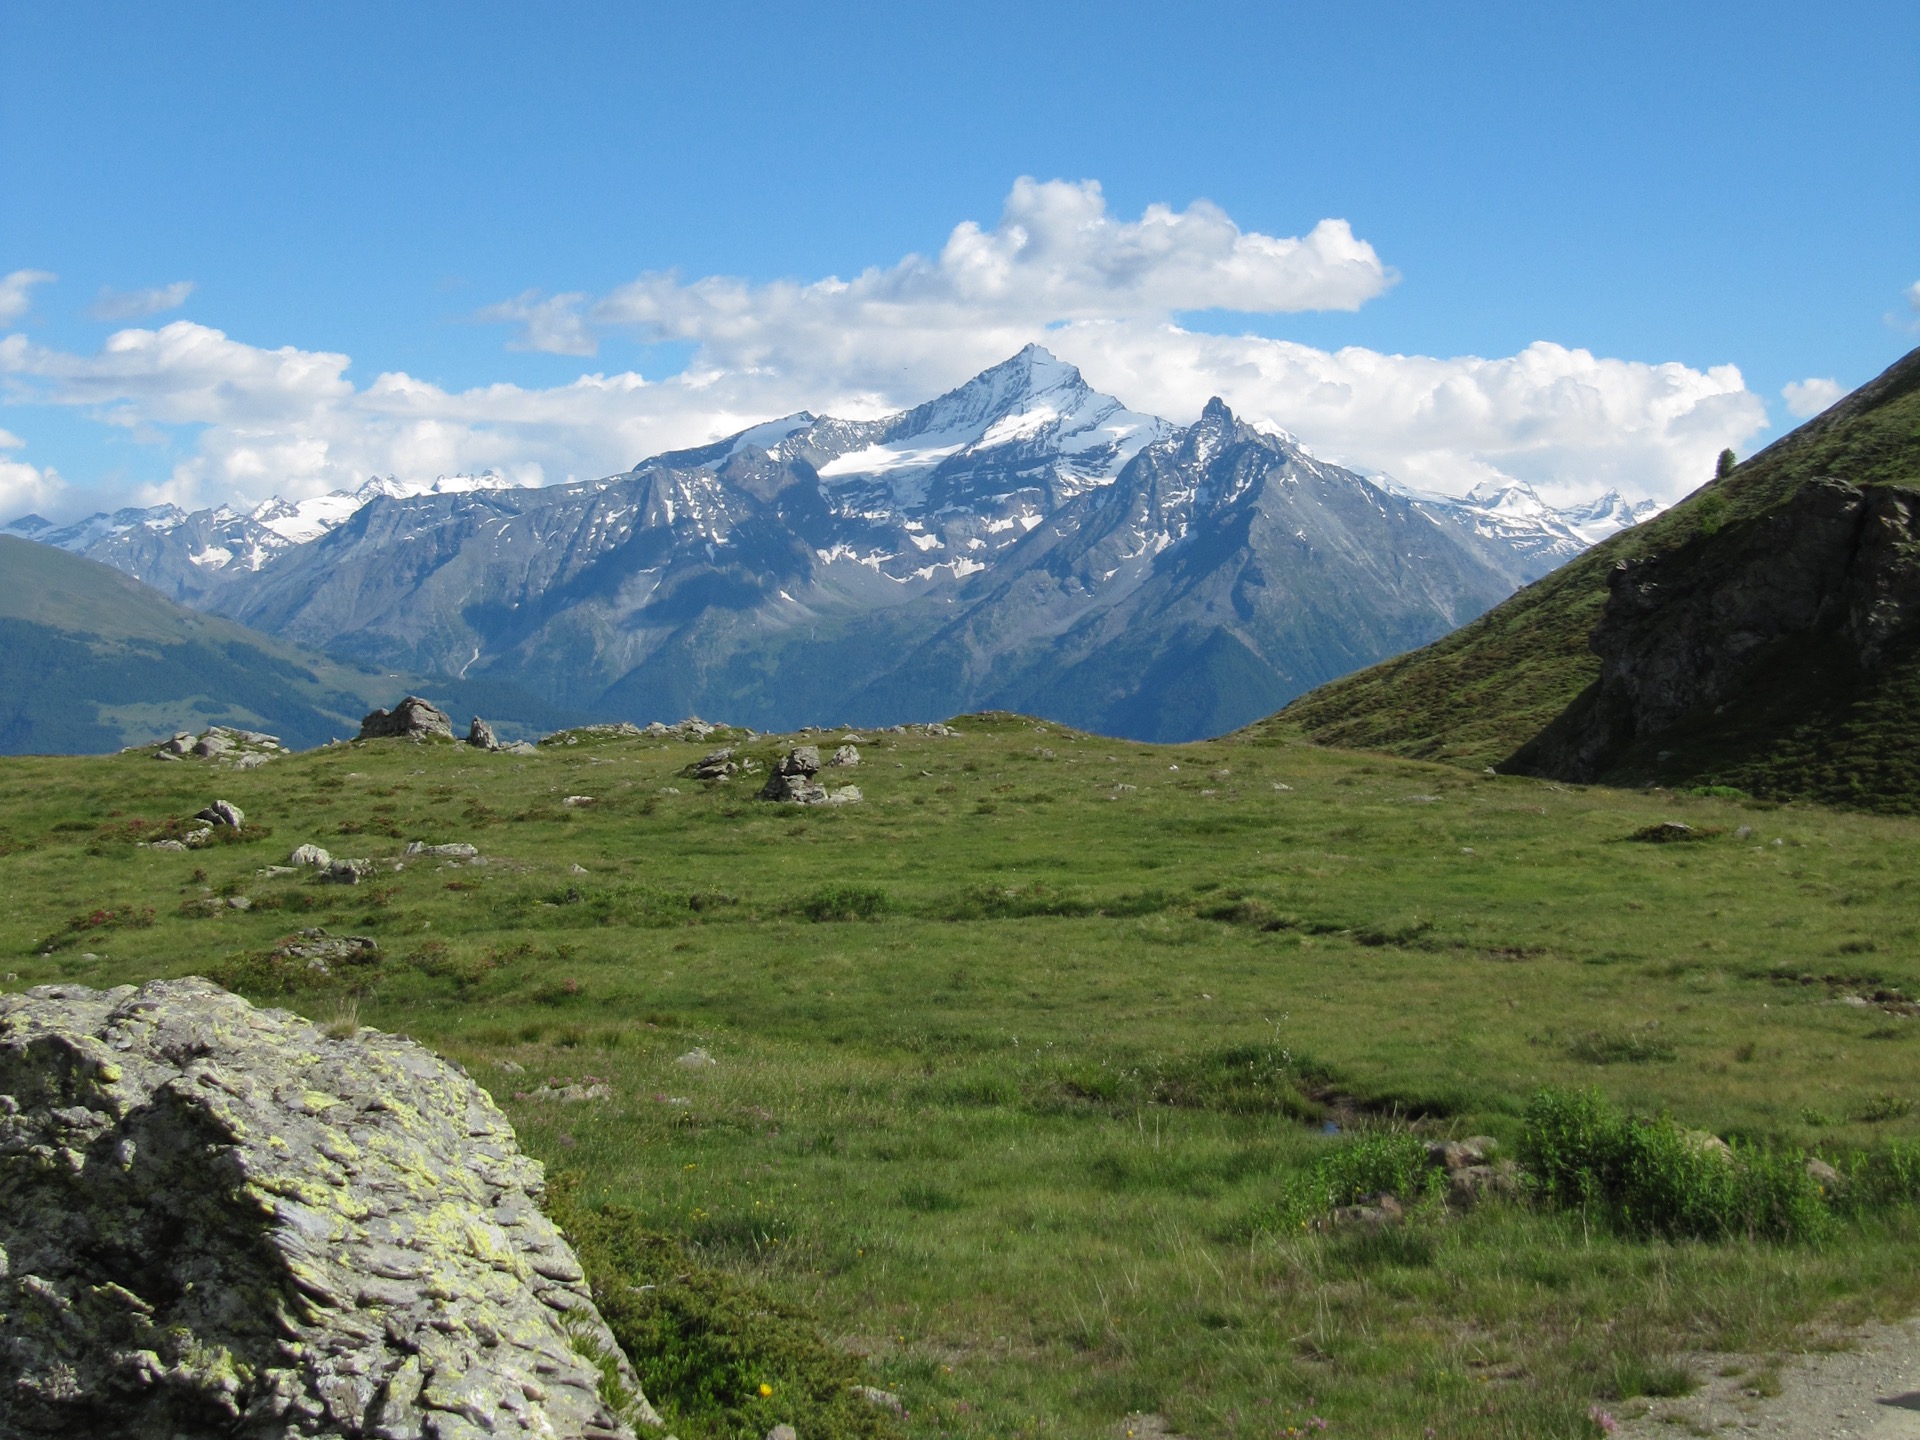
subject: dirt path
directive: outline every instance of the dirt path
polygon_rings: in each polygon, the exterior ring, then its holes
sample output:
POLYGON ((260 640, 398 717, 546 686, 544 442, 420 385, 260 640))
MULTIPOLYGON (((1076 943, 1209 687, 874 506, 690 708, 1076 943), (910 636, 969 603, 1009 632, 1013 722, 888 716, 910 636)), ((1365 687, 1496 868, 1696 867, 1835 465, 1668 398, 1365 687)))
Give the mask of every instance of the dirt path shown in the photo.
POLYGON ((1920 1440, 1920 1317, 1903 1323, 1864 1327, 1844 1332, 1852 1348, 1784 1356, 1701 1354, 1684 1357, 1705 1383, 1692 1397, 1652 1401, 1644 1413, 1628 1418, 1632 1407, 1619 1407, 1619 1440, 1672 1440, 1676 1435, 1718 1433, 1795 1440, 1920 1440))

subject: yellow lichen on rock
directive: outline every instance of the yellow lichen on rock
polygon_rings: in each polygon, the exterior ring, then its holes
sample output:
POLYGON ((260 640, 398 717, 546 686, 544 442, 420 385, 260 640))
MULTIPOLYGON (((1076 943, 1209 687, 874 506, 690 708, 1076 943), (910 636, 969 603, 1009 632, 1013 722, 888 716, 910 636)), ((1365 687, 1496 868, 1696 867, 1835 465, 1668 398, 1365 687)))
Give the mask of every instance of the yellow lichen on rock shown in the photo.
POLYGON ((99 991, 56 986, 0 997, 0 1435, 27 1437, 90 1435, 169 1440, 176 1435, 454 1437, 516 1435, 620 1440, 657 1419, 596 1310, 570 1247, 540 1211, 541 1167, 520 1153, 505 1118, 467 1075, 411 1042, 365 1030, 341 1040, 284 1011, 261 1010, 202 980, 99 991))

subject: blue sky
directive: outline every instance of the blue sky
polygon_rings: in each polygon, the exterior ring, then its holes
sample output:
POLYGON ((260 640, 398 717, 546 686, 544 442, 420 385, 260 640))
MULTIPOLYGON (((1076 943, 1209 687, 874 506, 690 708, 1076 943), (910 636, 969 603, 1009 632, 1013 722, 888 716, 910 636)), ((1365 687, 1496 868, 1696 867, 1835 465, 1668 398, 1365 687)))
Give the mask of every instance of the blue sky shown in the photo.
POLYGON ((0 293, 0 509, 72 513, 112 499, 204 501, 317 491, 364 472, 494 467, 535 480, 597 470, 785 408, 876 410, 921 399, 1027 338, 1041 338, 1131 404, 1185 421, 1214 390, 1338 458, 1445 489, 1513 475, 1567 495, 1613 486, 1672 498, 1722 442, 1748 451, 1796 422, 1781 387, 1812 379, 1851 389, 1920 341, 1920 7, 1873 5, 1400 6, 968 4, 964 6, 30 5, 0 0, 0 275, 25 276, 0 293), (964 221, 1009 265, 1018 302, 902 260, 938 256, 964 221), (1091 227, 1108 238, 1037 279, 1033 255, 1091 227), (1344 220, 1358 249, 1273 249, 1344 220), (805 287, 873 269, 876 290, 850 299, 805 287), (1137 285, 1143 235, 1177 238, 1137 285), (1003 221, 1020 176, 1045 185, 1003 221), (1139 227, 1154 204, 1196 224, 1139 227), (736 280, 717 308, 708 277, 736 280))

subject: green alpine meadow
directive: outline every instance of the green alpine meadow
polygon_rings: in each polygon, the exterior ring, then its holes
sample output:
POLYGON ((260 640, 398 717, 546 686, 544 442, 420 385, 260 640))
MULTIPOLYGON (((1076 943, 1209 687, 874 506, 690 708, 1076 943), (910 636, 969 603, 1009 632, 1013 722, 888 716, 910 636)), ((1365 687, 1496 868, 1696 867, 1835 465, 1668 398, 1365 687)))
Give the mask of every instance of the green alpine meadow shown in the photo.
POLYGON ((1274 726, 1192 745, 1124 743, 1012 714, 982 713, 940 727, 686 738, 598 726, 505 752, 400 738, 338 743, 243 768, 153 753, 0 761, 0 936, 7 989, 199 975, 331 1027, 404 1032, 467 1067, 549 1171, 548 1196, 649 1396, 681 1439, 765 1435, 986 1436, 1587 1436, 1698 1384, 1688 1351, 1785 1352, 1837 1321, 1908 1314, 1920 1299, 1920 927, 1915 818, 1753 798, 1732 787, 1614 790, 1315 746, 1274 726), (859 761, 819 775, 859 801, 798 807, 757 798, 762 778, 794 744, 854 745, 859 761), (240 828, 190 818, 217 799, 243 811, 240 828), (736 773, 695 778, 722 745, 736 773), (333 865, 290 863, 303 844, 327 850, 333 865))

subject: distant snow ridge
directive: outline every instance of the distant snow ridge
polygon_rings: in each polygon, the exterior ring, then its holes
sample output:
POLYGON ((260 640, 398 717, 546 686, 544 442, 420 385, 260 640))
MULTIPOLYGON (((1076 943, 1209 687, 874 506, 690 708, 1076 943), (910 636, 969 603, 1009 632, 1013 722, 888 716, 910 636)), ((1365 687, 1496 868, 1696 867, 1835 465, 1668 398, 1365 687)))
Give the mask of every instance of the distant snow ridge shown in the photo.
MULTIPOLYGON (((415 481, 374 477, 358 488, 300 500, 273 497, 249 509, 127 508, 60 527, 28 515, 3 530, 116 566, 176 599, 327 648, 351 647, 357 659, 463 674, 509 663, 498 649, 523 621, 489 620, 499 634, 473 632, 466 615, 543 615, 552 597, 607 593, 615 610, 681 625, 755 614, 770 629, 928 602, 946 617, 988 583, 1013 583, 1036 554, 1067 555, 1074 535, 1103 518, 1108 499, 1135 517, 1075 575, 1089 594, 1136 583, 1160 558, 1244 511, 1245 497, 1329 484, 1389 528, 1381 540, 1416 573, 1437 566, 1426 521, 1471 542, 1465 593, 1479 596, 1494 573, 1509 587, 1531 581, 1656 508, 1614 495, 1558 511, 1522 482, 1482 486, 1463 498, 1432 494, 1324 464, 1279 425, 1240 422, 1218 401, 1186 429, 1093 390, 1074 366, 1032 344, 944 395, 892 416, 856 421, 798 411, 694 448, 650 456, 623 474, 541 488, 516 486, 495 472, 415 481), (425 590, 381 610, 370 598, 399 556, 425 590), (1143 464, 1153 476, 1150 496, 1127 478, 1143 464)), ((1268 554, 1218 613, 1240 614, 1302 555, 1339 551, 1333 509, 1298 501, 1281 550, 1268 554)), ((579 641, 591 653, 643 644, 596 631, 579 641)), ((1035 612, 986 645, 1001 646, 1022 626, 1054 627, 1035 612)), ((1216 535, 1216 560, 1256 541, 1216 535)), ((1353 584, 1384 585, 1391 566, 1353 584)), ((1085 597, 1060 598, 1062 617, 1085 597)))
POLYGON ((490 470, 477 475, 441 476, 430 482, 371 477, 360 487, 293 502, 274 496, 245 512, 226 505, 190 512, 175 504, 101 512, 59 527, 37 515, 24 516, 0 528, 1 533, 44 543, 115 566, 189 604, 206 599, 217 575, 258 572, 288 550, 321 539, 376 498, 404 499, 426 494, 452 494, 513 488, 512 482, 490 470))
POLYGON ((1452 497, 1405 486, 1386 477, 1372 477, 1373 483, 1393 495, 1413 501, 1422 511, 1465 525, 1476 534, 1509 547, 1522 558, 1524 578, 1531 582, 1601 541, 1657 512, 1660 506, 1651 499, 1631 504, 1613 490, 1593 501, 1562 510, 1548 505, 1526 482, 1484 482, 1462 497, 1452 497))

